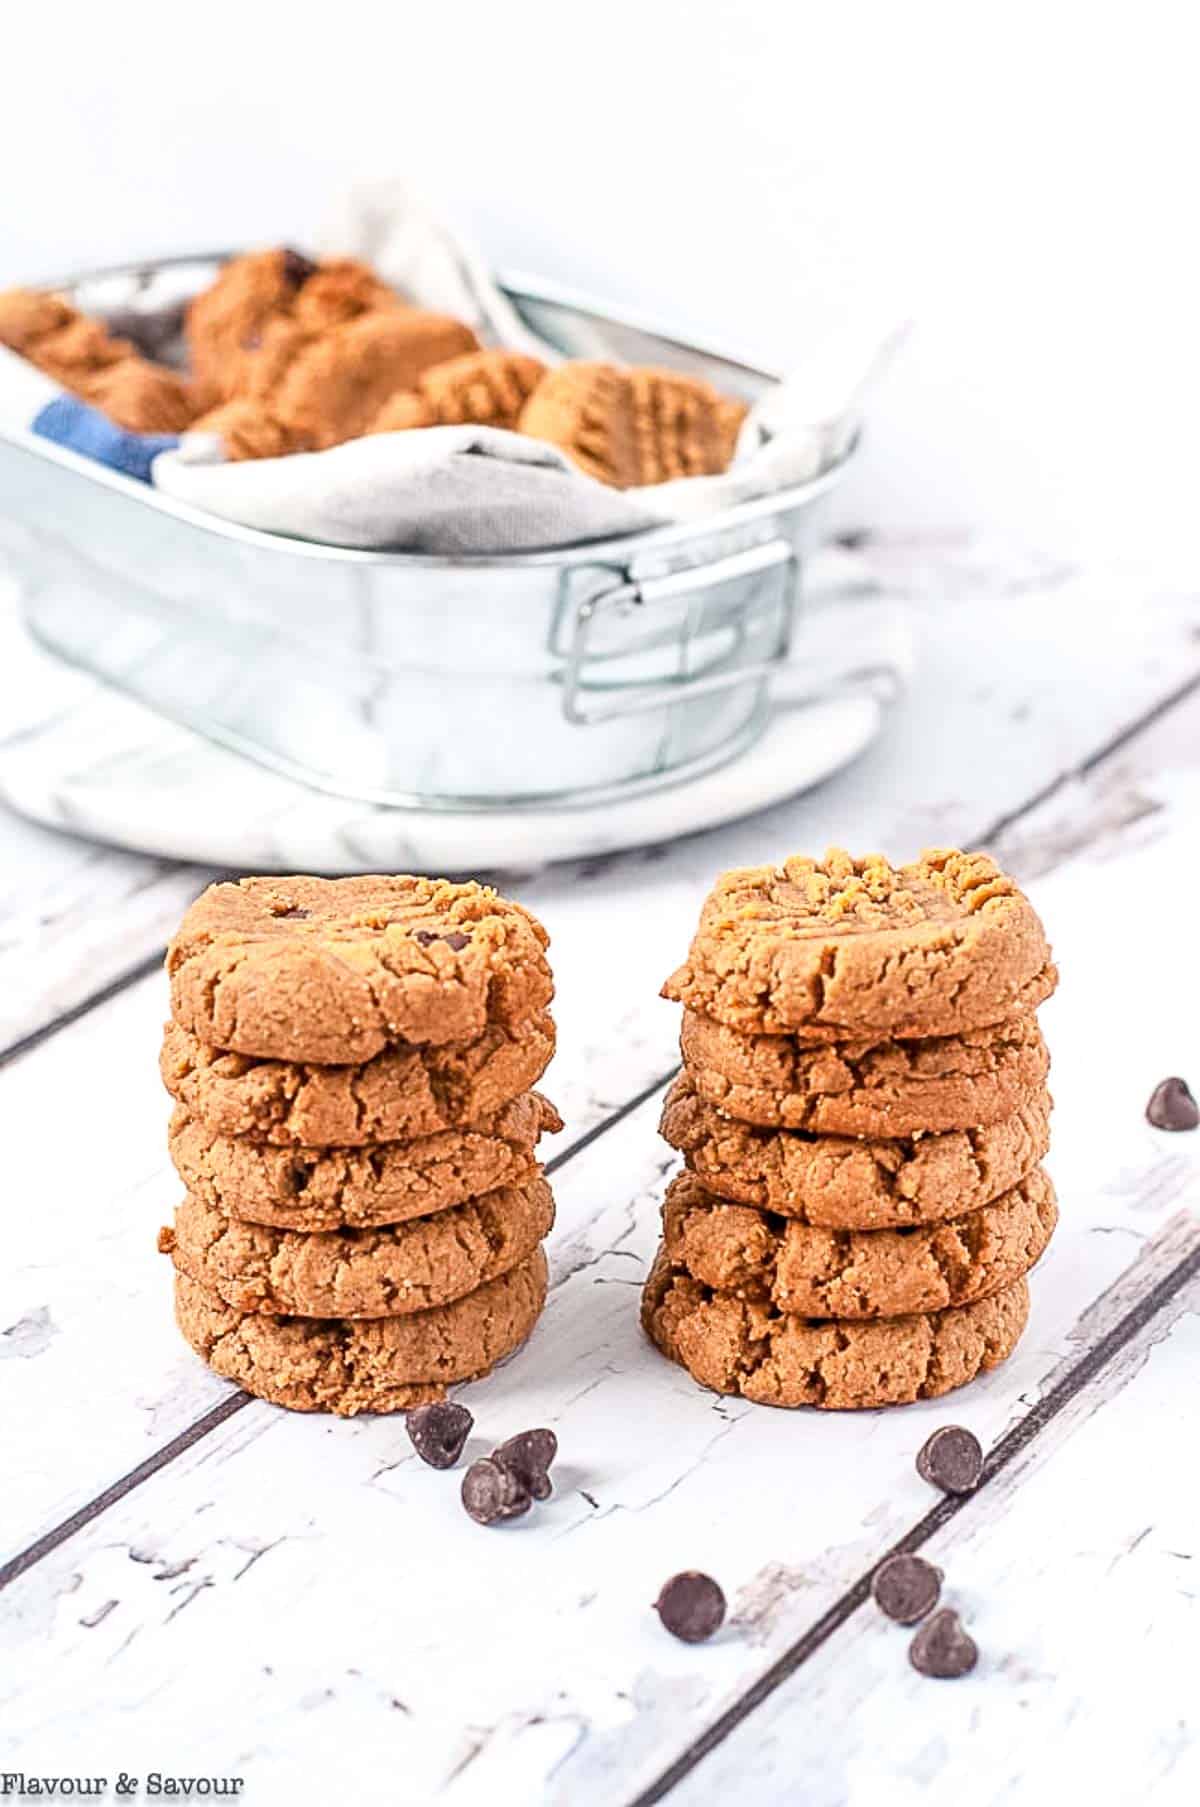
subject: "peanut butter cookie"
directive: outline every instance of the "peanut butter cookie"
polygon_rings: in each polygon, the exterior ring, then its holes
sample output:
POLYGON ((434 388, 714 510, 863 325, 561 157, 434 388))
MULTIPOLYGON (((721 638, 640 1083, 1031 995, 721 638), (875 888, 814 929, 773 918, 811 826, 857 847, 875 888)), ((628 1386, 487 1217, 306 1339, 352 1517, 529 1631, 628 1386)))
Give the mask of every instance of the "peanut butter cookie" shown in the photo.
POLYGON ((525 403, 543 376, 547 367, 534 357, 494 349, 470 353, 433 367, 419 378, 414 390, 391 396, 367 430, 373 434, 435 425, 478 424, 514 430, 525 403))
POLYGON ((1050 1101, 1046 1093, 1035 1094, 1010 1117, 987 1127, 903 1138, 866 1139, 759 1128, 730 1118, 698 1096, 691 1076, 685 1073, 673 1084, 664 1105, 660 1132, 670 1144, 683 1152, 689 1169, 718 1197, 753 1205, 827 1230, 883 1230, 937 1223, 978 1209, 1019 1184, 1040 1162, 1048 1150, 1050 1101))
POLYGON ((1011 1115, 1026 1099, 1043 1089, 1050 1058, 1035 1018, 1027 1016, 956 1036, 900 1041, 867 1039, 812 1045, 784 1035, 748 1035, 688 1009, 683 1015, 681 1050, 696 1092, 729 1115, 756 1124, 856 1136, 898 1136, 988 1125, 1011 1115))
POLYGON ((508 1272, 530 1258, 554 1225, 554 1203, 546 1181, 536 1177, 523 1186, 502 1189, 447 1211, 399 1227, 318 1234, 272 1229, 238 1220, 216 1206, 189 1195, 176 1210, 174 1228, 160 1232, 159 1250, 172 1256, 176 1269, 238 1310, 323 1318, 371 1318, 404 1315, 448 1304, 508 1272))
POLYGON ((713 1390, 780 1407, 813 1406, 826 1409, 877 1408, 941 1396, 1000 1364, 1013 1351, 1028 1318, 1028 1288, 1024 1278, 987 1298, 942 1311, 874 1321, 818 1320, 778 1313, 771 1306, 716 1292, 673 1266, 661 1251, 645 1285, 642 1311, 643 1327, 662 1353, 686 1368, 697 1381, 713 1390))
POLYGON ((213 433, 221 439, 227 460, 231 462, 287 456, 316 449, 306 435, 278 421, 266 406, 249 397, 238 397, 223 403, 191 422, 193 431, 213 433))
POLYGON ((0 344, 35 362, 33 355, 39 343, 80 317, 61 296, 45 291, 23 288, 14 288, 0 293, 0 344))
POLYGON ((1057 979, 1038 915, 1013 882, 985 855, 932 849, 912 864, 894 867, 879 855, 858 859, 834 848, 819 861, 793 856, 781 866, 737 869, 721 876, 706 900, 687 963, 668 979, 662 994, 746 1034, 793 1034, 807 1041, 951 1036, 1029 1013, 1050 994, 1057 979))
POLYGON ((526 403, 519 420, 520 432, 556 445, 587 474, 618 489, 655 484, 678 478, 716 473, 727 468, 745 409, 704 382, 672 371, 646 367, 622 368, 598 362, 567 362, 545 375, 526 403))
POLYGON ((166 1024, 159 1068, 166 1090, 212 1133, 285 1145, 350 1147, 433 1136, 438 1132, 473 1127, 488 1135, 497 1134, 493 1119, 501 1107, 530 1089, 544 1073, 555 1052, 555 1030, 550 1014, 543 1012, 510 1026, 489 1024, 477 1039, 461 1045, 432 1047, 392 1046, 362 1065, 300 1065, 230 1053, 201 1042, 173 1021, 166 1024))
POLYGON ((1043 1254, 1058 1219, 1054 1190, 1044 1171, 1037 1169, 1016 1187, 980 1209, 927 1228, 851 1232, 820 1229, 716 1199, 689 1172, 677 1176, 668 1189, 663 1207, 664 1251, 671 1264, 712 1289, 811 1319, 874 1319, 940 1311, 992 1295, 1024 1276, 1043 1254))
POLYGON ((288 316, 296 294, 319 267, 301 254, 288 248, 272 248, 235 257, 225 264, 214 282, 190 302, 184 322, 191 371, 200 389, 211 397, 213 405, 238 393, 244 379, 247 357, 253 357, 270 322, 288 316))
POLYGON ((352 1064, 368 1061, 393 1042, 439 1045, 475 1040, 490 1023, 513 1026, 546 1007, 554 988, 544 952, 549 939, 535 918, 488 887, 412 877, 361 877, 330 880, 299 876, 249 879, 211 886, 188 910, 167 954, 173 1017, 201 1041, 237 1052, 297 1062, 352 1064))
POLYGON ((529 1093, 505 1105, 477 1128, 448 1130, 417 1139, 351 1148, 282 1147, 214 1133, 180 1107, 173 1113, 168 1146, 176 1169, 189 1192, 231 1214, 258 1223, 309 1232, 394 1224, 435 1213, 501 1186, 530 1182, 537 1173, 536 1144, 541 1133, 562 1127, 556 1112, 538 1093, 529 1093))
POLYGON ((80 390, 86 400, 127 431, 145 434, 175 434, 184 431, 197 415, 197 404, 187 384, 173 371, 137 356, 130 356, 105 368, 81 383, 80 390))
POLYGON ((319 447, 330 447, 365 433, 387 400, 398 391, 412 390, 420 376, 429 368, 480 348, 473 332, 458 320, 420 310, 406 308, 365 314, 319 335, 290 362, 273 395, 273 412, 293 429, 307 433, 319 447))
POLYGON ((398 1411, 442 1397, 449 1384, 479 1377, 522 1345, 536 1324, 546 1297, 548 1267, 540 1249, 526 1262, 451 1304, 407 1315, 365 1320, 330 1320, 241 1312, 181 1273, 175 1281, 176 1320, 184 1337, 213 1370, 257 1396, 293 1410, 334 1412, 340 1415, 398 1411))

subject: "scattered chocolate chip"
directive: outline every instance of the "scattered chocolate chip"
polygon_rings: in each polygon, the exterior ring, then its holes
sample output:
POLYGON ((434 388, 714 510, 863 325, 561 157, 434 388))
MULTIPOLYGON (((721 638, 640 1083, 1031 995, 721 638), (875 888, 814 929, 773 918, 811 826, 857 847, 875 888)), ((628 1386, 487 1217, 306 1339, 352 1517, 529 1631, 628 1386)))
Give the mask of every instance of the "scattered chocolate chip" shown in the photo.
POLYGON ((534 1499, 543 1500, 549 1497, 553 1490, 548 1471, 557 1453, 557 1438, 551 1429, 539 1428, 523 1432, 507 1440, 492 1452, 491 1460, 510 1470, 521 1481, 534 1499))
POLYGON ((437 1402, 415 1408, 406 1414, 406 1427, 416 1452, 424 1462, 437 1469, 448 1469, 457 1462, 473 1425, 473 1416, 467 1408, 454 1402, 437 1402))
POLYGON ((439 939, 439 937, 435 932, 426 930, 417 930, 414 934, 414 938, 418 944, 424 947, 439 939))
POLYGON ((1169 1131, 1186 1131, 1195 1129, 1200 1123, 1200 1108, 1186 1081, 1177 1075, 1165 1079, 1156 1086, 1147 1105, 1146 1116, 1152 1126, 1169 1131))
POLYGON ((463 951, 470 943, 470 937, 464 933, 456 931, 442 937, 448 946, 454 951, 463 951))
POLYGON ((973 1669, 978 1659, 978 1650, 974 1641, 962 1626, 958 1615, 954 1610, 944 1608, 934 1613, 916 1633, 909 1646, 909 1658, 913 1667, 926 1676, 947 1679, 960 1677, 973 1669))
POLYGON ((309 910, 296 906, 274 912, 277 920, 292 920, 307 919, 312 915, 309 910))
POLYGON ((285 281, 298 289, 317 272, 318 265, 303 254, 290 247, 284 249, 282 271, 285 281))
POLYGON ((872 1594, 881 1611, 890 1619, 905 1625, 913 1624, 925 1617, 937 1603, 940 1594, 942 1571, 924 1559, 910 1554, 898 1554, 888 1559, 879 1566, 872 1579, 872 1594))
POLYGON ((675 1637, 690 1643, 704 1642, 719 1629, 725 1618, 726 1603, 723 1591, 715 1580, 702 1572, 690 1570, 675 1575, 663 1585, 655 1605, 664 1628, 675 1637))
POLYGON ((461 1493, 464 1509, 478 1524, 487 1525, 520 1515, 528 1511, 532 1503, 532 1493, 512 1470, 489 1458, 483 1458, 472 1464, 463 1477, 461 1493))
POLYGON ((972 1432, 961 1426, 943 1426, 930 1436, 916 1457, 916 1469, 923 1479, 949 1493, 960 1494, 972 1491, 979 1482, 983 1461, 982 1447, 972 1432))

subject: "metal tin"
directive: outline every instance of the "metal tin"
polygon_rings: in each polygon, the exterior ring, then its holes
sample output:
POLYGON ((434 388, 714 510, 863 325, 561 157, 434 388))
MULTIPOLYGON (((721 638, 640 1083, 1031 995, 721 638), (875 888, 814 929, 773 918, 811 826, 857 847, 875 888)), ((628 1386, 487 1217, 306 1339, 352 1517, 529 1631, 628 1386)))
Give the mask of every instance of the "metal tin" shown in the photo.
MULTIPOLYGON (((731 758, 760 735, 769 716, 771 679, 787 655, 818 509, 846 462, 811 483, 688 524, 552 552, 487 558, 445 558, 349 550, 267 534, 213 518, 25 432, 0 433, 0 532, 17 565, 29 627, 50 648, 205 736, 322 789, 369 803, 458 810, 590 804, 681 781, 731 758)), ((514 280, 507 290, 531 326, 566 353, 672 365, 752 400, 771 379, 764 371, 681 342, 560 292, 514 280)), ((62 285, 84 311, 156 310, 205 286, 221 258, 196 257, 106 271, 62 285)))

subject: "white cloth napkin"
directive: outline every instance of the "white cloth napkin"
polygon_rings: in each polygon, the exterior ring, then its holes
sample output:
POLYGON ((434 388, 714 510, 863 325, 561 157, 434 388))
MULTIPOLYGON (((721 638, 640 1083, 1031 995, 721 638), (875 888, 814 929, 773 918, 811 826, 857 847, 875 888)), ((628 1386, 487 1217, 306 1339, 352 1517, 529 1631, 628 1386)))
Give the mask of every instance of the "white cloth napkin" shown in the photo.
MULTIPOLYGON (((583 474, 555 448, 515 433, 476 427, 445 427, 371 436, 319 453, 229 464, 215 435, 185 433, 179 445, 152 458, 152 482, 165 493, 227 520, 293 537, 361 549, 384 548, 454 556, 551 549, 704 516, 814 478, 842 457, 860 423, 866 392, 898 340, 898 330, 870 325, 842 333, 836 343, 803 348, 794 372, 759 398, 743 426, 734 462, 726 473, 619 492, 583 474)), ((317 241, 317 251, 367 260, 412 303, 464 319, 486 343, 527 351, 555 363, 561 355, 530 331, 495 283, 479 253, 433 216, 402 183, 387 183, 354 193, 317 241)), ((0 418, 24 423, 47 386, 21 359, 0 359, 0 418)))

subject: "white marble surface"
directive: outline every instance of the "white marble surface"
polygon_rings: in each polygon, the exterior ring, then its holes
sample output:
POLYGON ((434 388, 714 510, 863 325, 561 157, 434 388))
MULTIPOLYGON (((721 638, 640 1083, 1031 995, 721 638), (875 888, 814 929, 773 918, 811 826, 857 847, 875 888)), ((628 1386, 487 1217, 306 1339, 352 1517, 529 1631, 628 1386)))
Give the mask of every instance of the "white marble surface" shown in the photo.
POLYGON ((1195 1477, 1184 1413, 1194 1378, 1200 1138, 1154 1133, 1141 1111, 1163 1073, 1200 1071, 1189 893, 1200 807, 1200 602, 1181 588, 1051 562, 994 544, 930 540, 872 545, 860 554, 869 583, 912 609, 921 649, 914 684, 871 749, 825 786, 740 822, 674 843, 504 878, 548 922, 559 989, 560 1052, 546 1084, 569 1124, 556 1146, 552 1303, 526 1354, 467 1394, 484 1439, 536 1421, 555 1424, 562 1446, 558 1491, 534 1519, 488 1534, 460 1514, 453 1480, 418 1465, 397 1422, 298 1419, 235 1395, 180 1348, 153 1234, 175 1201, 154 1059, 165 991, 152 957, 203 870, 102 849, 0 814, 1 1111, 9 1134, 10 1223, 0 1290, 7 1476, 0 1512, 17 1565, 0 1622, 5 1768, 35 1773, 239 1775, 249 1801, 620 1807, 666 1798, 686 1802, 1009 1803, 1058 1775, 1092 1803, 1194 1801, 1195 1735, 1176 1657, 1195 1644, 1195 1477), (635 1303, 671 1158, 656 1134, 657 1101, 675 1059, 676 1013, 656 997, 716 869, 834 840, 905 856, 922 843, 984 838, 1025 878, 1053 938, 1064 980, 1044 1019, 1053 1052, 1060 1232, 1034 1283, 1034 1318, 1014 1360, 952 1401, 880 1415, 780 1414, 703 1394, 641 1342, 635 1303), (925 1537, 983 1650, 977 1674, 953 1687, 921 1682, 905 1664, 904 1636, 860 1600, 879 1555, 908 1535, 925 1537), (911 1458, 931 1425, 968 1422, 1004 1464, 965 1507, 935 1524, 911 1458), (715 1643, 693 1649, 667 1640, 647 1607, 664 1576, 688 1564, 716 1573, 735 1607, 715 1643))

